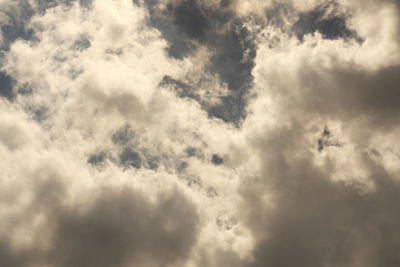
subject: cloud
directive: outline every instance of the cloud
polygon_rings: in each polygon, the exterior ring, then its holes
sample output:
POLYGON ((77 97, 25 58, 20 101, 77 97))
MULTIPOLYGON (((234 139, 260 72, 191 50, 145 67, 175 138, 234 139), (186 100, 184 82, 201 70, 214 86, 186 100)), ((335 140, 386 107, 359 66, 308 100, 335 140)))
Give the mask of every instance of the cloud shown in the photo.
POLYGON ((85 266, 130 266, 132 262, 142 265, 151 266, 168 265, 174 263, 178 260, 186 258, 196 240, 197 230, 197 216, 193 206, 183 197, 179 193, 172 196, 161 196, 157 205, 150 203, 139 193, 127 189, 120 192, 104 192, 89 208, 82 212, 67 209, 61 212, 56 221, 53 250, 50 254, 50 260, 58 266, 68 266, 72 265, 85 266))
POLYGON ((335 169, 329 166, 329 161, 322 167, 315 165, 309 150, 305 148, 307 131, 298 124, 269 132, 268 137, 260 138, 255 144, 264 164, 258 178, 247 178, 254 183, 247 182, 241 191, 244 197, 243 211, 247 214, 248 223, 258 241, 254 251, 254 259, 248 266, 284 265, 289 266, 373 266, 380 265, 395 266, 399 259, 394 251, 398 249, 399 239, 396 228, 399 219, 396 215, 395 206, 399 188, 398 180, 384 169, 382 165, 375 161, 372 152, 361 152, 361 167, 369 172, 367 177, 373 181, 374 185, 373 189, 366 189, 366 185, 350 180, 339 182, 332 179, 335 169))
POLYGON ((0 62, 0 258, 0 265, 23 267, 50 266, 58 267, 122 266, 246 267, 257 266, 343 266, 349 267, 398 266, 399 237, 397 227, 396 205, 399 201, 400 146, 397 141, 399 135, 398 78, 400 59, 398 36, 399 12, 397 1, 297 1, 143 0, 33 1, 0 1, 2 38, 0 62))
MULTIPOLYGON (((396 99, 397 91, 398 54, 389 52, 397 46, 392 30, 387 32, 386 39, 381 39, 374 35, 364 34, 365 25, 359 29, 353 28, 358 33, 363 32, 366 43, 346 40, 346 36, 331 38, 323 32, 304 35, 304 41, 300 42, 292 35, 276 29, 265 29, 265 38, 260 41, 254 73, 257 96, 249 107, 253 118, 249 118, 246 125, 252 152, 257 154, 244 162, 252 163, 255 170, 245 175, 240 191, 243 197, 242 213, 256 240, 252 259, 248 260, 247 266, 395 266, 400 261, 395 252, 400 244, 395 225, 399 222, 393 205, 399 188, 397 171, 386 168, 387 164, 375 150, 385 151, 383 144, 375 141, 378 136, 392 140, 392 134, 398 133, 396 108, 390 99, 396 99), (279 40, 270 46, 271 37, 279 36, 279 40), (381 54, 375 53, 378 48, 388 47, 381 54), (331 126, 337 127, 335 133, 326 130, 331 126)), ((382 13, 375 15, 388 22, 396 21, 397 17, 384 18, 382 13)), ((383 22, 379 26, 381 31, 385 31, 387 24, 383 22)), ((361 19, 355 11, 355 20, 361 19)))
POLYGON ((358 37, 356 32, 349 29, 348 30, 345 14, 341 14, 337 11, 333 2, 325 5, 321 5, 310 11, 300 13, 299 18, 293 26, 295 31, 299 39, 302 40, 305 34, 312 33, 317 31, 322 34, 323 37, 329 39, 334 39, 343 38, 341 39, 354 38, 360 42, 362 41, 360 37, 358 37))
MULTIPOLYGON (((45 221, 39 220, 40 226, 36 231, 40 231, 42 237, 35 237, 34 243, 27 247, 25 243, 24 247, 12 246, 12 242, 2 237, 2 257, 0 262, 9 266, 30 266, 34 264, 52 264, 52 266, 69 266, 73 264, 81 266, 130 266, 132 263, 149 266, 169 265, 186 260, 197 238, 198 220, 196 209, 179 191, 170 196, 171 192, 160 195, 156 203, 150 202, 142 192, 130 188, 114 189, 106 188, 101 190, 85 201, 80 201, 74 205, 66 205, 62 203, 65 198, 64 189, 67 184, 56 182, 52 176, 49 180, 37 183, 34 202, 23 213, 26 219, 32 217, 37 221, 37 212, 45 221), (40 245, 34 244, 42 240, 40 245)), ((20 227, 29 227, 30 222, 20 222, 20 227)), ((9 232, 17 231, 18 225, 8 228, 9 232)))
POLYGON ((150 11, 150 21, 152 25, 160 30, 169 43, 168 51, 170 56, 178 58, 190 57, 197 50, 204 48, 210 52, 206 59, 202 59, 208 70, 207 72, 217 76, 221 82, 225 83, 230 91, 229 95, 219 97, 222 104, 205 108, 210 115, 228 122, 237 123, 246 116, 246 97, 252 82, 251 72, 255 55, 255 49, 253 38, 244 26, 244 21, 236 17, 230 8, 230 1, 192 1, 164 1, 158 4, 152 1, 145 1, 150 11))

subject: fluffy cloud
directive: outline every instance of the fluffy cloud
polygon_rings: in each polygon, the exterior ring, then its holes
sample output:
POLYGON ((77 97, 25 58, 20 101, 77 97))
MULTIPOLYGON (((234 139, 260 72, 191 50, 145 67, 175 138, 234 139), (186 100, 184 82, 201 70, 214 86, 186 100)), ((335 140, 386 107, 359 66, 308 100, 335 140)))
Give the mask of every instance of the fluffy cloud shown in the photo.
POLYGON ((398 99, 400 52, 398 34, 400 28, 398 1, 248 1, 142 0, 32 1, 1 1, 0 144, 0 265, 20 267, 52 266, 56 267, 127 266, 241 266, 398 266, 400 241, 396 211, 399 196, 400 148, 396 141, 400 133, 398 99))

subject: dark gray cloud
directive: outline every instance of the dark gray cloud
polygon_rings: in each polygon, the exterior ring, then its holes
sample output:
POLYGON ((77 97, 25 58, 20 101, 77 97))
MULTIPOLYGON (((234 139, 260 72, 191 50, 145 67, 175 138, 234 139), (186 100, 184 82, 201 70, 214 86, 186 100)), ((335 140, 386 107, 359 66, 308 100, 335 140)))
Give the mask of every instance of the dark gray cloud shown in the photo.
POLYGON ((29 257, 30 252, 25 251, 21 252, 17 251, 11 247, 10 248, 10 244, 9 240, 4 239, 0 239, 0 266, 19 267, 26 266, 29 257))
POLYGON ((198 261, 198 266, 208 266, 223 267, 227 266, 232 267, 242 267, 246 266, 244 261, 235 253, 231 251, 227 250, 217 250, 212 256, 208 255, 206 251, 202 251, 200 254, 200 258, 198 261))
POLYGON ((34 212, 43 211, 48 223, 44 234, 51 237, 51 245, 49 249, 43 250, 33 248, 21 249, 12 247, 6 236, 0 238, 0 266, 21 267, 33 266, 32 264, 50 265, 57 267, 77 266, 88 267, 122 267, 141 265, 164 266, 186 260, 197 239, 199 222, 195 206, 191 203, 178 191, 160 194, 156 203, 152 202, 142 193, 127 188, 123 189, 104 189, 99 196, 92 201, 85 203, 85 208, 62 205, 63 185, 53 179, 37 186, 37 200, 33 203, 34 212))
POLYGON ((304 90, 299 103, 303 111, 317 112, 331 118, 348 119, 365 119, 377 126, 382 127, 395 127, 399 121, 400 106, 398 104, 397 100, 400 96, 399 84, 400 80, 399 73, 400 67, 397 65, 381 69, 375 72, 370 72, 358 70, 352 67, 347 67, 335 69, 326 69, 323 75, 316 74, 320 71, 313 66, 305 66, 302 71, 301 82, 301 86, 308 89, 304 90))
MULTIPOLYGON (((400 217, 396 211, 396 206, 399 202, 400 185, 398 181, 398 172, 390 172, 386 169, 382 153, 366 140, 375 137, 385 131, 391 131, 399 125, 399 106, 396 101, 399 97, 399 76, 400 70, 397 64, 371 71, 358 67, 356 63, 344 63, 332 56, 332 67, 326 67, 304 60, 300 61, 299 82, 288 84, 284 77, 275 85, 275 76, 269 77, 277 90, 272 92, 283 105, 282 109, 291 126, 277 128, 261 135, 254 145, 254 151, 258 151, 262 166, 261 175, 256 178, 249 178, 255 185, 245 180, 241 189, 244 201, 242 213, 257 242, 253 254, 253 260, 248 262, 246 266, 258 267, 265 266, 342 266, 346 267, 359 266, 371 267, 376 266, 399 266, 400 258, 397 252, 400 248, 400 235, 398 229, 400 217), (332 119, 341 124, 352 129, 351 141, 356 148, 350 155, 345 155, 350 159, 360 157, 360 166, 354 165, 346 183, 331 180, 336 168, 340 168, 329 158, 323 158, 323 153, 314 154, 306 147, 308 133, 304 125, 316 118, 327 120, 332 119), (357 181, 359 173, 365 173, 368 180, 374 184, 374 189, 366 190, 365 185, 357 181), (315 165, 316 159, 324 162, 322 166, 315 165), (270 204, 266 204, 266 195, 270 204)), ((324 16, 325 10, 319 7, 315 10, 301 14, 294 28, 300 39, 304 34, 318 31, 327 39, 358 39, 357 34, 346 27, 346 17, 324 16)), ((315 147, 319 151, 331 151, 333 145, 338 152, 348 144, 343 144, 327 126, 322 131, 315 147)))
POLYGON ((292 128, 283 128, 270 134, 257 144, 258 150, 264 160, 262 175, 254 187, 247 185, 242 191, 246 204, 243 208, 247 216, 249 226, 258 241, 254 253, 254 261, 247 266, 356 266, 397 266, 400 262, 400 258, 397 252, 400 248, 400 235, 398 229, 400 218, 396 210, 400 199, 400 185, 396 177, 390 174, 378 163, 373 158, 373 154, 367 148, 363 155, 363 168, 374 183, 376 188, 369 192, 362 191, 363 186, 355 182, 336 182, 331 180, 329 167, 318 168, 312 162, 312 156, 306 152, 302 157, 294 156, 292 152, 300 150, 305 132, 300 124, 292 128), (265 205, 264 195, 269 194, 272 205, 265 205))
POLYGON ((122 267, 134 264, 146 264, 166 265, 186 258, 196 240, 197 232, 197 217, 195 209, 180 193, 160 196, 158 204, 151 204, 144 195, 127 189, 120 191, 106 191, 89 208, 82 212, 72 209, 63 210, 56 220, 56 227, 54 237, 54 248, 51 254, 51 261, 60 267, 74 266, 97 267, 122 267))

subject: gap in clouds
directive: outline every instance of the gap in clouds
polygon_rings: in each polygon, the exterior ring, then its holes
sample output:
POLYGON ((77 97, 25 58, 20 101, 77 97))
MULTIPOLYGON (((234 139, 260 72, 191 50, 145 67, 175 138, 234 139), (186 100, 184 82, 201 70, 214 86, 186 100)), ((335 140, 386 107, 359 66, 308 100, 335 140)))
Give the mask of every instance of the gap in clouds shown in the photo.
MULTIPOLYGON (((252 85, 252 77, 251 72, 256 54, 252 35, 248 32, 241 20, 235 17, 230 7, 229 1, 217 2, 209 6, 199 1, 191 0, 189 1, 167 1, 164 7, 156 1, 144 1, 150 12, 150 24, 160 30, 165 38, 169 43, 168 52, 170 56, 180 59, 190 57, 200 47, 204 47, 209 50, 211 54, 208 62, 205 66, 205 71, 218 76, 222 83, 226 83, 231 94, 220 97, 222 104, 205 108, 210 116, 222 119, 226 122, 238 123, 246 117, 246 104, 249 91, 252 85)), ((188 85, 194 87, 197 85, 188 85)))

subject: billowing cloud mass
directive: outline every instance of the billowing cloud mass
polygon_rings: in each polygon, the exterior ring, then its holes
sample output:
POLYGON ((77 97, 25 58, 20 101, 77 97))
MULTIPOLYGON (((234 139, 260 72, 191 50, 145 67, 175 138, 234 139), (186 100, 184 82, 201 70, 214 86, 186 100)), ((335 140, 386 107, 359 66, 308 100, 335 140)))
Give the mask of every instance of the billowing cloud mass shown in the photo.
POLYGON ((201 267, 400 267, 400 143, 400 2, 396 0, 280 0, 0 0, 0 266, 9 267, 201 267))

